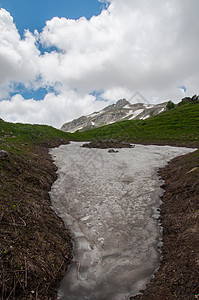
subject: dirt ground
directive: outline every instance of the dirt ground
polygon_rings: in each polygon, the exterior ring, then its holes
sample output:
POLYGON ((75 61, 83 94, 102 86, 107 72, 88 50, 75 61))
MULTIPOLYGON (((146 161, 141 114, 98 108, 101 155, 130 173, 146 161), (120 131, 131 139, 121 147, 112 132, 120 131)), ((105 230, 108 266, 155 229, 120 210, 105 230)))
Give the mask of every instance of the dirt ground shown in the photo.
POLYGON ((118 149, 119 148, 131 148, 133 147, 129 142, 119 141, 111 139, 112 140, 92 140, 91 142, 83 144, 82 147, 89 148, 107 149, 114 148, 118 149))
POLYGON ((131 299, 156 300, 170 300, 174 299, 185 300, 199 299, 199 150, 192 154, 190 154, 173 159, 166 167, 159 170, 159 174, 165 181, 163 187, 165 192, 162 197, 161 214, 160 218, 163 228, 163 236, 162 259, 160 267, 158 271, 145 290, 142 294, 135 297, 131 297, 131 299))
POLYGON ((29 149, 28 154, 23 157, 14 153, 10 153, 10 161, 0 161, 0 267, 0 300, 17 299, 30 299, 45 300, 56 299, 58 287, 67 269, 69 263, 72 258, 72 248, 70 232, 68 232, 61 220, 50 207, 50 202, 49 193, 52 184, 56 179, 56 167, 52 162, 48 152, 48 147, 54 147, 65 142, 63 141, 52 142, 29 149))
MULTIPOLYGON (((58 286, 72 258, 72 248, 70 232, 66 229, 62 221, 50 207, 49 191, 56 178, 56 168, 49 155, 47 148, 57 146, 64 141, 57 141, 56 143, 37 146, 32 149, 30 157, 11 156, 10 162, 3 162, 0 169, 0 226, 0 299, 32 299, 45 300, 56 299, 58 286)), ((199 299, 199 150, 194 153, 174 159, 164 168, 159 170, 159 174, 165 181, 164 188, 165 192, 162 198, 161 214, 160 218, 163 228, 162 262, 158 271, 143 293, 130 299, 161 300, 170 300, 174 299, 185 300, 199 299)))

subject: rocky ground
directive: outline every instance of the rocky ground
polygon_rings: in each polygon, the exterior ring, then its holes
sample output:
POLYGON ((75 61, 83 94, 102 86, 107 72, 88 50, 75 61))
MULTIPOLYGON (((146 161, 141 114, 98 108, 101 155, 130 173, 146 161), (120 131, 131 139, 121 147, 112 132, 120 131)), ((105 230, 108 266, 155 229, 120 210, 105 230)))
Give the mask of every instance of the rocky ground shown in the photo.
MULTIPOLYGON (((16 154, 10 155, 10 161, 0 161, 0 267, 0 296, 1 300, 10 299, 55 299, 59 283, 63 276, 72 257, 71 253, 72 247, 69 233, 63 223, 50 207, 49 191, 53 182, 56 178, 56 168, 48 154, 47 147, 54 147, 64 141, 57 141, 57 143, 42 145, 29 149, 30 155, 23 158, 16 154)), ((172 299, 186 300, 199 299, 199 197, 199 150, 194 153, 174 159, 164 168, 159 171, 160 176, 165 180, 165 192, 162 198, 163 203, 161 207, 161 220, 163 228, 163 244, 162 253, 163 257, 160 268, 153 279, 142 294, 131 299, 161 300, 172 299)), ((112 148, 116 148, 116 145, 108 145, 112 148)))

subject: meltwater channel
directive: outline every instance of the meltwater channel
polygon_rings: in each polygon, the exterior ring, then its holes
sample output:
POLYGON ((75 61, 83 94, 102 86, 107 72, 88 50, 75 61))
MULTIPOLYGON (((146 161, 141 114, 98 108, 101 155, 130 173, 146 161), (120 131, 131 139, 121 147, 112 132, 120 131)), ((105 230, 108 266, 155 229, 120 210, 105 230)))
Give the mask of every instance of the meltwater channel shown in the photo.
POLYGON ((160 204, 160 197, 163 192, 160 187, 162 182, 157 175, 157 169, 166 165, 168 161, 177 156, 189 153, 194 149, 165 146, 149 146, 137 145, 133 148, 127 149, 119 149, 119 153, 108 153, 107 149, 97 149, 81 148, 82 143, 73 142, 68 145, 63 145, 50 151, 58 170, 58 180, 53 184, 50 194, 53 208, 63 220, 66 226, 71 231, 74 243, 74 260, 61 283, 59 294, 59 299, 66 300, 82 300, 86 299, 95 300, 122 300, 139 293, 150 279, 154 271, 158 268, 160 260, 160 254, 158 247, 160 243, 161 231, 157 218, 157 210, 160 204))

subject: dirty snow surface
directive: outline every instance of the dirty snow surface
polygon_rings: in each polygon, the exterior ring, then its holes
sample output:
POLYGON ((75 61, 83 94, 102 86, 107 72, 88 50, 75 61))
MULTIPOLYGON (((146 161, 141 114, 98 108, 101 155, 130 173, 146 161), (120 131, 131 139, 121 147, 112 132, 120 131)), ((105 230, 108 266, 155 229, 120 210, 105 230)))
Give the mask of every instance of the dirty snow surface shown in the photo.
POLYGON ((167 146, 147 146, 137 145, 131 149, 119 149, 119 153, 108 153, 109 150, 81 148, 82 143, 72 143, 51 150, 51 154, 58 168, 58 178, 52 187, 50 194, 53 207, 71 231, 74 242, 74 260, 61 284, 59 295, 59 299, 122 300, 134 295, 144 288, 159 264, 160 256, 158 249, 160 243, 161 229, 157 220, 158 215, 157 210, 160 203, 160 197, 162 193, 160 186, 162 182, 157 175, 157 169, 166 165, 168 161, 177 156, 191 152, 193 149, 180 148, 167 146))

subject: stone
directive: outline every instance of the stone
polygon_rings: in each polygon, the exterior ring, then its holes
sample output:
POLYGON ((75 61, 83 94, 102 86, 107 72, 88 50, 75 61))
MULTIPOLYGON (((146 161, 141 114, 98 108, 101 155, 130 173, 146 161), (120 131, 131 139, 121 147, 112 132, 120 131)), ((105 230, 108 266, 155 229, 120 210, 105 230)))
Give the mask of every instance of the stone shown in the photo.
MULTIPOLYGON (((151 114, 154 116, 165 110, 168 102, 161 103, 156 105, 152 104, 150 105, 144 101, 146 99, 143 99, 144 103, 138 103, 132 104, 125 99, 120 99, 115 103, 107 106, 99 111, 86 116, 83 116, 70 122, 65 123, 60 129, 64 131, 73 133, 77 131, 81 132, 89 130, 93 128, 96 128, 113 123, 124 120, 138 119, 142 119, 149 118, 151 114)), ((118 123, 118 130, 122 124, 118 123)))
POLYGON ((107 151, 109 152, 107 153, 117 153, 120 152, 113 149, 111 149, 107 151))
POLYGON ((134 145, 133 145, 128 142, 120 141, 112 139, 108 140, 94 140, 89 143, 83 144, 82 147, 93 148, 105 149, 109 149, 113 147, 114 148, 134 148, 134 145))
POLYGON ((4 150, 0 150, 0 160, 5 160, 9 161, 10 160, 9 155, 9 153, 8 152, 4 150))

